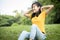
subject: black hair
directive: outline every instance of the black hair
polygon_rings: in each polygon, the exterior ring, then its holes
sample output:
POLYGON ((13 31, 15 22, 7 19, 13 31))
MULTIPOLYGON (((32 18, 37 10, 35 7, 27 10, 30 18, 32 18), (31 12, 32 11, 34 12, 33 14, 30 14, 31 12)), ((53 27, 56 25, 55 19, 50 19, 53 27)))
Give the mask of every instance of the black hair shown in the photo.
MULTIPOLYGON (((36 16, 38 17, 41 12, 41 9, 39 9, 39 11, 35 13, 32 13, 31 18, 31 19, 36 16)), ((42 7, 42 5, 38 2, 34 2, 32 5, 32 9, 33 7, 33 5, 36 4, 38 8, 39 6, 42 7)))

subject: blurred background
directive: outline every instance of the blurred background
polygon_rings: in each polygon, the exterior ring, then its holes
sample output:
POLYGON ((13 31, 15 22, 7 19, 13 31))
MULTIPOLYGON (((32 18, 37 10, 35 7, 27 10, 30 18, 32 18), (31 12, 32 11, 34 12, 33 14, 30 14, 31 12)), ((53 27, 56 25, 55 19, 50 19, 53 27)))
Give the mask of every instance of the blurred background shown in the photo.
POLYGON ((46 19, 45 23, 46 25, 45 24, 47 34, 47 39, 45 40, 59 40, 60 36, 60 31, 59 33, 60 28, 59 30, 60 26, 60 1, 58 0, 0 0, 0 40, 17 40, 19 35, 20 35, 20 33, 24 30, 30 31, 30 27, 32 23, 31 23, 30 19, 24 16, 24 13, 30 9, 31 9, 31 6, 33 2, 38 1, 39 2, 43 5, 48 5, 53 4, 54 6, 54 7, 49 13, 46 17, 46 19), (27 28, 28 28, 28 29, 27 30, 27 28))

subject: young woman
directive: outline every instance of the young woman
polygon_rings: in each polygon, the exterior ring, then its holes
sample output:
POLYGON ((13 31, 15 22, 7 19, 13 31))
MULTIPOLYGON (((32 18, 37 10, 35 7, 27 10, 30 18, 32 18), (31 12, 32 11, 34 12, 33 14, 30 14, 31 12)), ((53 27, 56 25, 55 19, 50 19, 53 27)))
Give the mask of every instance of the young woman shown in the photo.
POLYGON ((42 6, 39 2, 34 2, 32 5, 32 10, 29 10, 25 15, 24 13, 25 16, 30 18, 32 22, 31 31, 32 32, 23 31, 19 37, 18 40, 24 40, 25 38, 29 38, 29 40, 41 40, 45 40, 46 36, 46 34, 44 26, 45 19, 46 15, 51 11, 51 9, 55 6, 53 5, 42 6), (36 38, 37 38, 38 39, 36 39, 36 38))

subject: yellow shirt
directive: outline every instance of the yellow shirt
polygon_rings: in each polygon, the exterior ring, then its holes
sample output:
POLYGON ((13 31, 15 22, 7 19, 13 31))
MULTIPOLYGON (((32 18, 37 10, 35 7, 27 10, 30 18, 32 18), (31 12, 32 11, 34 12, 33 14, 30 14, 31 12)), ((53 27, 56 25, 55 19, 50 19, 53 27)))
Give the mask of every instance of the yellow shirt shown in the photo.
POLYGON ((44 25, 45 21, 46 11, 44 9, 44 12, 43 10, 37 18, 36 16, 31 19, 32 23, 32 24, 36 24, 41 31, 45 33, 45 30, 44 25))

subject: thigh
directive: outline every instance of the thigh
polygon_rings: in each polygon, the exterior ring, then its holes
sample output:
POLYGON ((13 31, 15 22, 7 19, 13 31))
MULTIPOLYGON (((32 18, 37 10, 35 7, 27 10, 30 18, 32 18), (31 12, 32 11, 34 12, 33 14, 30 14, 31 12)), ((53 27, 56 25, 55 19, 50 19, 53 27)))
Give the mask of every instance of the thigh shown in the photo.
POLYGON ((25 37, 28 38, 30 37, 30 32, 25 31, 27 32, 23 33, 27 36, 25 37))
POLYGON ((38 40, 44 40, 46 37, 46 35, 42 33, 40 29, 37 27, 36 30, 37 31, 36 34, 38 40))
POLYGON ((36 25, 34 24, 33 23, 31 27, 30 38, 34 40, 34 39, 36 35, 36 25))
POLYGON ((29 32, 25 31, 23 31, 19 36, 18 40, 23 40, 27 38, 29 38, 30 34, 29 32))

